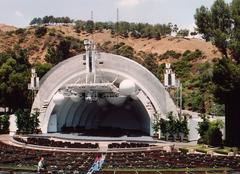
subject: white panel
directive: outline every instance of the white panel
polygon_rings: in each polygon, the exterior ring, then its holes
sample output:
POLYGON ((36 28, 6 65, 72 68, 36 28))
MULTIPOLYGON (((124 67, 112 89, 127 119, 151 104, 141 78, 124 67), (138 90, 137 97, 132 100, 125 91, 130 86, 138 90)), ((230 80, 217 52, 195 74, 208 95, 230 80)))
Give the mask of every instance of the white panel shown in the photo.
POLYGON ((31 77, 31 88, 34 88, 34 77, 31 77))
POLYGON ((199 139, 200 138, 199 134, 197 130, 198 126, 198 122, 202 120, 198 118, 192 118, 194 119, 189 119, 188 122, 189 133, 188 138, 189 141, 195 141, 199 139))
POLYGON ((54 114, 50 116, 50 118, 48 126, 48 132, 57 132, 57 116, 58 115, 54 114))
POLYGON ((164 74, 164 86, 168 86, 168 74, 164 74))
POLYGON ((95 73, 96 73, 96 56, 94 52, 93 51, 92 58, 92 72, 95 73))
POLYGON ((89 67, 89 51, 86 51, 86 71, 88 74, 90 70, 89 67))
POLYGON ((175 73, 172 73, 171 76, 171 84, 172 86, 176 86, 175 73))
POLYGON ((16 116, 14 115, 10 115, 9 122, 10 123, 9 128, 9 132, 10 136, 12 136, 16 134, 17 129, 16 120, 16 116))
POLYGON ((36 87, 39 88, 39 77, 37 77, 36 80, 36 87))

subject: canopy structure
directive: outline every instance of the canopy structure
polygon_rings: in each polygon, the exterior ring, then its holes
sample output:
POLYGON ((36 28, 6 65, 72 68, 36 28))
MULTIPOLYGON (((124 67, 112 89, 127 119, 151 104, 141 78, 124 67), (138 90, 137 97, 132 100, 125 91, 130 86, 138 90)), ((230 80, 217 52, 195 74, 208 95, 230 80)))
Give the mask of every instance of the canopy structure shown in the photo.
POLYGON ((170 111, 176 112, 176 107, 165 88, 153 74, 145 68, 136 62, 127 58, 117 55, 106 53, 99 53, 87 50, 86 54, 82 54, 68 59, 60 63, 51 69, 40 81, 40 87, 33 104, 32 109, 36 108, 40 108, 40 127, 43 133, 54 132, 62 132, 64 128, 97 129, 101 127, 107 127, 134 130, 139 130, 149 135, 153 135, 152 124, 155 114, 158 113, 163 117, 170 111))

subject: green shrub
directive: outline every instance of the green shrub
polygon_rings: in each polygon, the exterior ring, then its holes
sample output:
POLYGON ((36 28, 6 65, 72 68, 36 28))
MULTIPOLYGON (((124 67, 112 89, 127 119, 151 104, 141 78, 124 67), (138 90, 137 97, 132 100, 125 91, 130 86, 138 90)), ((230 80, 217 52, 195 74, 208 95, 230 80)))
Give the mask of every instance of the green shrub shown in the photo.
POLYGON ((201 51, 197 49, 193 52, 185 52, 184 56, 184 60, 185 59, 189 61, 196 59, 197 59, 203 56, 203 55, 202 51, 201 51))
POLYGON ((0 133, 8 133, 9 131, 9 115, 4 115, 0 116, 0 133))
POLYGON ((56 36, 56 32, 54 31, 50 31, 49 34, 51 36, 56 36))
POLYGON ((177 59, 181 57, 181 53, 178 53, 173 50, 170 50, 166 51, 162 56, 161 54, 160 59, 164 59, 173 58, 177 59))
POLYGON ((12 33, 13 35, 15 31, 6 31, 6 33, 8 36, 12 36, 12 33))
POLYGON ((222 133, 218 127, 210 127, 210 129, 208 131, 208 141, 209 145, 211 145, 217 147, 222 145, 222 133))
POLYGON ((191 53, 191 51, 190 50, 186 50, 183 54, 183 58, 184 57, 191 53))
POLYGON ((191 66, 192 66, 188 61, 184 60, 180 60, 175 62, 172 64, 172 67, 174 71, 175 72, 177 77, 181 77, 181 79, 188 78, 190 74, 191 70, 191 66))
POLYGON ((52 67, 52 65, 48 63, 42 63, 44 64, 38 63, 37 62, 34 66, 39 77, 42 78, 52 67))
POLYGON ((202 143, 208 144, 212 146, 217 146, 221 147, 223 143, 222 138, 222 134, 220 130, 221 129, 222 129, 224 124, 222 120, 218 120, 210 121, 209 120, 205 115, 202 116, 203 120, 203 121, 198 123, 198 127, 200 127, 197 129, 199 133, 201 138, 200 138, 202 143))
POLYGON ((47 33, 47 28, 45 27, 37 27, 35 31, 35 36, 39 38, 43 36, 47 33))
POLYGON ((15 29, 15 33, 18 35, 21 35, 25 33, 26 29, 20 28, 16 30, 15 29))
POLYGON ((55 64, 56 64, 68 58, 70 55, 71 41, 67 40, 68 39, 64 39, 59 42, 59 43, 56 47, 52 46, 49 46, 47 50, 47 55, 46 53, 45 59, 48 63, 55 64))

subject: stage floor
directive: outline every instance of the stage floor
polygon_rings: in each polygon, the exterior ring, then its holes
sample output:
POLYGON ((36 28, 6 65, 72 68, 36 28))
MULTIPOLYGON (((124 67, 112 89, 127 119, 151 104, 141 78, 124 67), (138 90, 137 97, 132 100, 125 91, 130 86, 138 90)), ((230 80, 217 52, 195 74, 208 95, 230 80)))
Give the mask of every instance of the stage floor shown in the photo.
POLYGON ((63 139, 67 140, 82 141, 107 141, 112 142, 116 141, 117 142, 121 141, 132 142, 152 143, 154 143, 157 141, 152 138, 153 137, 147 136, 138 136, 130 137, 126 136, 116 137, 111 137, 93 136, 84 136, 80 135, 77 133, 68 134, 60 133, 48 133, 44 134, 33 134, 29 136, 40 137, 50 138, 63 139))

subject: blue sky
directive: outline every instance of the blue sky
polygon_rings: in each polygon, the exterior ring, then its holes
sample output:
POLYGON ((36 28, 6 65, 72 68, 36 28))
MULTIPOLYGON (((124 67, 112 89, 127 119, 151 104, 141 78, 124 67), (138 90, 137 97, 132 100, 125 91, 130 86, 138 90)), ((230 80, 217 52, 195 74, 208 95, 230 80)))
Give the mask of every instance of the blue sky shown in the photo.
MULTIPOLYGON (((162 23, 160 24, 171 22, 178 25, 181 28, 186 28, 191 29, 194 25, 194 14, 196 9, 202 5, 209 7, 213 4, 214 0, 0 0, 0 23, 10 24, 19 27, 24 27, 28 25, 30 21, 33 17, 42 17, 46 15, 63 16, 68 16, 74 19, 81 19, 86 20, 91 18, 91 10, 94 14, 94 20, 99 21, 116 21, 116 9, 119 8, 119 19, 122 20, 131 22, 158 23, 162 23)), ((231 0, 226 0, 227 3, 231 0)))

